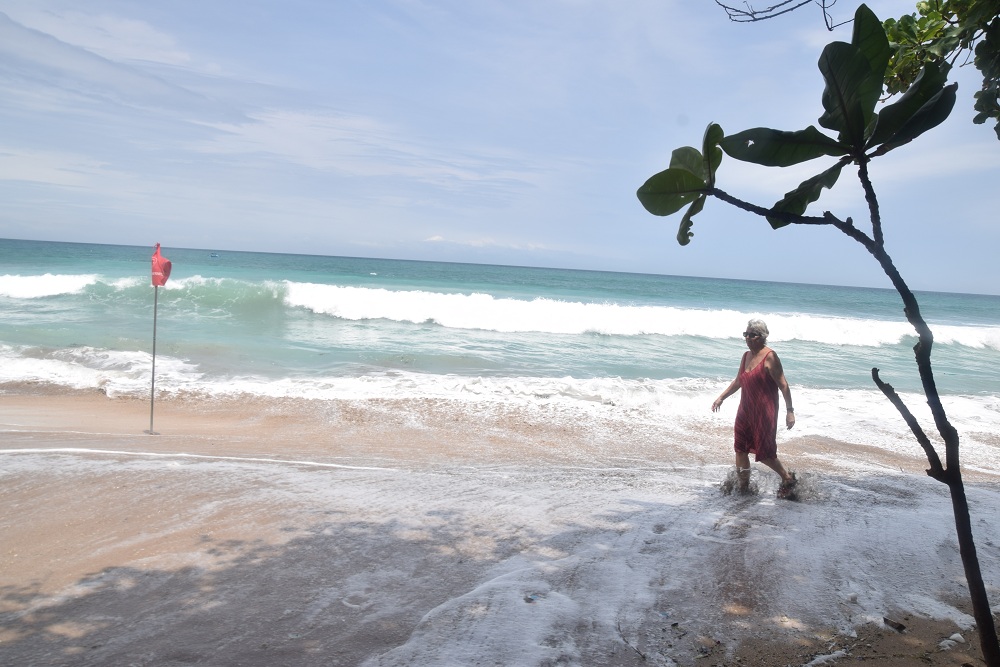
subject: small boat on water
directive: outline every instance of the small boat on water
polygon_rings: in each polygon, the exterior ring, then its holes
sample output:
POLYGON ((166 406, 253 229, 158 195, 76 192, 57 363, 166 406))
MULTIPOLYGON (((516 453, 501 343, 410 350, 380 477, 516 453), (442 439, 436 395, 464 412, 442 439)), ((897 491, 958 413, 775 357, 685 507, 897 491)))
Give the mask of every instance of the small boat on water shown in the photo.
POLYGON ((214 252, 213 251, 210 255, 210 258, 219 258, 220 256, 218 253, 214 252))

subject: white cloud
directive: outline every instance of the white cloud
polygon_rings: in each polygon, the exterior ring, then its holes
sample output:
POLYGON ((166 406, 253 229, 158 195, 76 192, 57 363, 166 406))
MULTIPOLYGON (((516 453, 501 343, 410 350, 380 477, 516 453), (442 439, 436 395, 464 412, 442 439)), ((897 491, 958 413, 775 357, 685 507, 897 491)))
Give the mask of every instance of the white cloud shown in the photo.
POLYGON ((49 35, 67 44, 79 47, 113 61, 127 60, 151 62, 179 66, 190 66, 193 61, 191 55, 180 47, 174 37, 156 29, 144 21, 116 16, 106 13, 95 14, 77 9, 40 9, 33 3, 13 3, 6 10, 7 15, 24 26, 49 35))
POLYGON ((247 123, 207 124, 219 132, 213 139, 191 145, 193 150, 207 154, 266 155, 318 170, 335 172, 354 177, 403 177, 448 190, 478 187, 485 183, 504 189, 524 189, 536 179, 535 170, 524 167, 512 156, 462 150, 450 150, 445 145, 432 145, 414 140, 411 134, 370 117, 341 113, 293 110, 273 110, 252 114, 247 123))
POLYGON ((85 156, 67 153, 28 151, 0 147, 0 180, 33 182, 65 187, 77 187, 92 186, 95 174, 106 168, 106 164, 85 156))
POLYGON ((872 166, 872 170, 878 170, 878 176, 886 182, 899 183, 911 183, 918 179, 922 180, 931 175, 940 178, 977 174, 987 171, 1000 169, 1000 153, 997 146, 984 140, 974 141, 966 137, 964 141, 946 142, 936 140, 934 136, 918 137, 914 143, 900 148, 884 157, 872 166), (916 142, 924 144, 918 146, 916 142))
POLYGON ((52 91, 60 88, 69 112, 78 109, 71 100, 82 96, 107 98, 119 103, 123 101, 162 108, 207 110, 213 106, 202 97, 131 66, 118 63, 79 47, 61 41, 52 36, 20 24, 0 12, 0 72, 6 72, 10 79, 9 86, 26 90, 44 88, 52 91))

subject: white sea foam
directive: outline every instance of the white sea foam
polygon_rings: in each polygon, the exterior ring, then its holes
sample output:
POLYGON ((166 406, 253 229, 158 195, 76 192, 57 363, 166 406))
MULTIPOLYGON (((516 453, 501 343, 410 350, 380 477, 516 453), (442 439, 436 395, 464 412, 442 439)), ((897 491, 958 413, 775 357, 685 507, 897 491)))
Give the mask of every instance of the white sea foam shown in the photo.
MULTIPOLYGON (((482 293, 454 294, 414 290, 408 291, 287 282, 286 305, 351 321, 380 319, 412 323, 433 323, 450 328, 495 331, 505 333, 597 334, 631 336, 642 335, 689 336, 711 338, 737 338, 748 318, 763 317, 774 332, 771 342, 795 340, 835 345, 878 346, 897 344, 915 335, 911 326, 903 321, 837 317, 798 313, 764 313, 723 309, 684 308, 656 305, 633 305, 614 303, 586 303, 540 298, 529 300, 496 297, 482 293)), ((938 342, 1000 350, 1000 326, 934 326, 938 342)))
MULTIPOLYGON (((116 592, 110 603, 135 607, 138 615, 127 619, 137 640, 97 641, 124 635, 114 624, 86 636, 98 658, 175 652, 175 637, 193 624, 206 623, 223 642, 247 622, 246 614, 219 612, 244 609, 248 581, 276 582, 285 595, 255 596, 252 620, 281 618, 260 631, 260 641, 308 640, 308 647, 354 648, 350 663, 373 667, 476 664, 484 657, 503 665, 639 664, 638 650, 654 665, 733 664, 732 652, 741 639, 760 634, 761 626, 804 634, 838 628, 844 636, 793 664, 830 664, 862 623, 881 623, 887 609, 952 620, 965 629, 973 621, 952 604, 966 593, 946 488, 922 475, 872 474, 865 461, 848 460, 856 473, 813 474, 802 479, 818 493, 795 504, 773 499, 775 475, 756 468, 766 493, 738 499, 718 493, 716 480, 726 474, 721 466, 707 466, 712 480, 675 466, 638 467, 625 471, 544 465, 465 465, 435 470, 356 470, 350 474, 320 474, 319 462, 147 452, 38 448, 0 451, 6 474, 80 476, 149 480, 181 498, 226 498, 226 522, 246 514, 256 535, 297 521, 288 540, 271 546, 274 558, 241 558, 240 543, 220 553, 210 538, 158 554, 139 549, 126 567, 75 583, 43 601, 96 614, 108 611, 92 594, 96 585, 116 592), (183 598, 193 585, 204 603, 170 619, 146 603, 152 590, 168 604, 183 598), (355 640, 384 628, 388 618, 408 629, 370 646, 355 640), (163 587, 158 572, 177 578, 178 562, 199 564, 187 573, 192 586, 163 587), (152 574, 142 586, 131 575, 137 567, 152 574), (737 605, 753 608, 755 623, 749 623, 737 605), (335 553, 337 558, 315 558, 316 553, 335 553)), ((999 575, 997 515, 1000 497, 994 487, 968 485, 984 578, 993 583, 999 575)), ((220 513, 176 513, 170 524, 212 535, 220 513)), ((13 641, 7 648, 27 655, 40 644, 30 638, 13 641)))
POLYGON ((61 275, 48 273, 43 275, 6 275, 0 276, 0 296, 19 299, 32 299, 67 294, 77 293, 98 281, 98 276, 93 274, 73 275, 61 275))
MULTIPOLYGON (((220 298, 226 305, 259 298, 283 300, 286 306, 350 321, 381 320, 418 324, 431 323, 450 329, 491 331, 503 333, 543 333, 565 335, 597 334, 619 336, 688 336, 715 339, 737 339, 747 320, 758 316, 770 323, 772 342, 799 341, 826 345, 875 347, 895 345, 915 338, 913 328, 903 320, 843 317, 806 313, 715 309, 618 302, 583 302, 545 298, 523 299, 499 297, 483 293, 454 293, 345 286, 285 281, 251 281, 195 275, 170 280, 164 288, 171 293, 187 292, 197 303, 201 297, 220 298)), ((18 299, 35 299, 79 292, 100 282, 121 293, 149 283, 145 277, 106 278, 95 274, 55 275, 0 275, 0 296, 18 299)), ((1000 327, 931 324, 937 343, 1000 351, 1000 327)))
POLYGON ((109 284, 117 290, 122 291, 143 285, 148 283, 146 279, 137 277, 127 277, 111 280, 109 284))
POLYGON ((935 342, 939 344, 961 344, 970 348, 1000 350, 1000 327, 973 327, 936 325, 932 327, 935 342))
MULTIPOLYGON (((492 410, 491 406, 500 404, 523 410, 558 409, 571 420, 624 421, 653 424, 684 439, 694 433, 731 427, 739 397, 728 399, 719 413, 710 412, 711 401, 724 389, 725 382, 700 378, 648 379, 549 377, 481 377, 403 372, 374 373, 365 375, 270 379, 258 376, 213 377, 204 374, 194 365, 169 356, 157 356, 156 392, 164 396, 200 396, 207 399, 252 396, 277 399, 340 400, 432 400, 449 402, 462 411, 492 410)), ((794 438, 814 436, 875 447, 905 455, 920 454, 913 437, 892 405, 876 389, 835 390, 793 386, 797 420, 794 430, 779 429, 779 442, 794 438)), ((146 397, 150 389, 151 356, 143 352, 113 352, 84 347, 40 354, 0 346, 0 383, 43 383, 75 389, 101 389, 110 396, 146 397)), ((952 422, 963 435, 963 460, 965 465, 989 470, 1000 451, 991 433, 1000 432, 1000 396, 945 396, 944 403, 952 422)), ((934 440, 933 421, 922 395, 904 393, 900 394, 934 440)))
MULTIPOLYGON (((87 347, 70 348, 47 352, 34 348, 17 348, 0 344, 0 384, 46 384, 74 389, 101 389, 110 396, 127 395, 139 395, 149 390, 153 357, 149 353, 134 351, 110 351, 87 347)), ((194 366, 181 360, 167 356, 159 356, 156 361, 157 383, 161 382, 167 387, 183 386, 200 380, 202 375, 194 366)))

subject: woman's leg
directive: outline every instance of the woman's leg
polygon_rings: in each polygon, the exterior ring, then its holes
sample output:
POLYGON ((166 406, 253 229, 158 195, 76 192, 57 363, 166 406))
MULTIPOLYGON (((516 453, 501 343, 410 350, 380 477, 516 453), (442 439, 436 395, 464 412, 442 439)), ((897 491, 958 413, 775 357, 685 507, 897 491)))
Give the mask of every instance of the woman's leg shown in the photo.
POLYGON ((775 457, 770 459, 760 460, 759 462, 774 470, 781 478, 783 482, 791 482, 794 480, 793 476, 788 473, 778 458, 775 457))
POLYGON ((735 463, 737 470, 739 481, 739 490, 744 492, 748 490, 749 486, 751 473, 749 457, 748 453, 744 452, 735 452, 735 463))

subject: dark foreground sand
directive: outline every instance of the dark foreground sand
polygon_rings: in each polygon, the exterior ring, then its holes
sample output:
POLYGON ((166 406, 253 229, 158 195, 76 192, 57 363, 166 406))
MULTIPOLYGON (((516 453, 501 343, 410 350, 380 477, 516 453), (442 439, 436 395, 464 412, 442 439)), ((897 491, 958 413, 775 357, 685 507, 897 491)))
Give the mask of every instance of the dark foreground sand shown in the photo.
MULTIPOLYGON (((0 394, 0 665, 354 665, 367 664, 830 665, 982 665, 975 632, 959 621, 928 617, 886 597, 865 604, 865 589, 849 574, 831 574, 824 582, 773 581, 752 566, 748 550, 759 548, 775 503, 721 499, 709 492, 729 463, 728 452, 692 448, 666 463, 655 433, 623 433, 619 425, 599 434, 502 410, 473 416, 433 402, 402 407, 386 400, 363 403, 258 402, 225 404, 175 400, 157 404, 155 436, 142 433, 149 425, 149 403, 99 395, 0 394), (701 493, 722 509, 676 520, 648 500, 678 492, 701 493), (645 590, 614 587, 629 571, 657 571, 663 593, 649 594, 648 614, 627 603, 645 590), (552 651, 518 656, 506 639, 536 622, 558 629, 540 641, 552 651), (573 557, 561 587, 526 574, 514 587, 501 583, 522 574, 515 564, 551 560, 553 569, 573 557), (593 626, 560 626, 567 614, 544 607, 575 591, 577 604, 593 604, 593 626), (711 561, 672 576, 670 558, 711 540, 711 561), (817 598, 836 588, 837 600, 797 600, 772 589, 790 587, 817 598), (809 608, 827 605, 843 623, 814 623, 809 608), (635 512, 606 511, 600 505, 601 494, 638 507, 635 512), (589 590, 608 596, 608 608, 622 610, 600 619, 601 599, 580 602, 589 590), (613 562, 598 574, 576 562, 605 558, 613 562), (906 627, 901 633, 872 616, 872 609, 906 627), (957 632, 964 641, 944 650, 938 645, 957 632), (700 541, 664 541, 674 532, 700 541), (492 630, 475 616, 504 621, 492 630)), ((782 454, 802 468, 839 475, 838 459, 908 474, 922 483, 919 457, 890 457, 863 447, 816 441, 787 443, 782 454)), ((946 569, 934 594, 947 605, 970 615, 953 553, 941 556, 946 569)), ((1000 545, 984 542, 981 554, 997 573, 1000 545)), ((982 473, 970 481, 996 491, 998 477, 982 473)), ((888 499, 893 512, 911 498, 888 499)))

